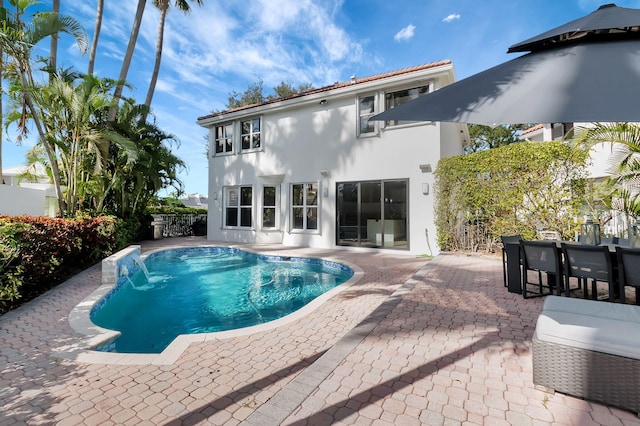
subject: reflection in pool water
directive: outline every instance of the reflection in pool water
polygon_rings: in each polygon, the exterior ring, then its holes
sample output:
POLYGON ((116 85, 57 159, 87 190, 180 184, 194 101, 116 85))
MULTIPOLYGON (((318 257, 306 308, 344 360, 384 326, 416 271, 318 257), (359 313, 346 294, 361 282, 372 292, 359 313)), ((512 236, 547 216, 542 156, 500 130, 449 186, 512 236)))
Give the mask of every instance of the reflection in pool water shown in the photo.
POLYGON ((91 318, 94 323, 105 328, 120 331, 122 335, 106 347, 110 350, 131 353, 160 353, 180 334, 206 333, 242 328, 267 322, 283 317, 301 308, 315 298, 351 278, 353 271, 344 265, 315 259, 289 258, 259 255, 235 249, 215 247, 164 250, 151 254, 144 262, 149 273, 148 278, 142 270, 138 270, 110 293, 92 311, 91 318))

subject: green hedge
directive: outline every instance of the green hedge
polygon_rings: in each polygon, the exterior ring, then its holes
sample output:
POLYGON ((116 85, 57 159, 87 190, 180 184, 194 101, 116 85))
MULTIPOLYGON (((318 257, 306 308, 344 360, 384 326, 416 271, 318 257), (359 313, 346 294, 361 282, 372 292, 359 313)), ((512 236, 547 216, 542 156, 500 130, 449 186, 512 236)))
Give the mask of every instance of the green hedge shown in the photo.
POLYGON ((439 246, 444 250, 464 250, 468 248, 465 239, 476 230, 482 235, 481 243, 488 250, 500 240, 500 236, 519 234, 528 239, 535 238, 537 230, 552 230, 560 232, 563 238, 572 238, 576 226, 574 220, 582 206, 587 202, 585 186, 587 151, 564 142, 554 141, 550 142, 522 142, 467 155, 444 158, 439 161, 436 173, 436 222, 439 246))
POLYGON ((113 217, 65 219, 27 216, 16 217, 0 216, 0 313, 3 313, 53 287, 72 275, 110 255, 127 244, 128 235, 123 222, 113 217))

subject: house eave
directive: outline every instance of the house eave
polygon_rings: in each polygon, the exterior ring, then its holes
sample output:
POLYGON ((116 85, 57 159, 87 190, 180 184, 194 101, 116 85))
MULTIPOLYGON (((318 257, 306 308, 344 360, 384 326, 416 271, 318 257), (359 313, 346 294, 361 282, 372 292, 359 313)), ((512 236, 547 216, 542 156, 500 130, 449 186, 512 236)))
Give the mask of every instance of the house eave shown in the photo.
MULTIPOLYGON (((279 112, 291 109, 297 109, 303 106, 318 104, 324 100, 328 102, 345 97, 352 96, 356 93, 361 93, 413 83, 417 85, 432 81, 436 77, 440 78, 446 75, 446 85, 455 81, 453 66, 450 61, 442 61, 431 67, 419 70, 372 80, 357 81, 351 84, 342 83, 333 88, 329 86, 303 95, 251 106, 237 110, 212 114, 197 118, 197 124, 206 128, 218 123, 235 120, 251 116, 261 115, 268 111, 270 113, 279 112)), ((435 89, 441 88, 437 85, 435 89)))

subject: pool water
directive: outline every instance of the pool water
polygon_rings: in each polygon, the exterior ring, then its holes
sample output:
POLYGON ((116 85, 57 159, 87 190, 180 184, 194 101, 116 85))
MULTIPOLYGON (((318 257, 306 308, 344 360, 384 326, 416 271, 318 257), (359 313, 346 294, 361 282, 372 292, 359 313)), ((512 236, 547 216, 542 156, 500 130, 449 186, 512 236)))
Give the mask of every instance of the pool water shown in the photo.
POLYGON ((110 344, 108 350, 125 353, 161 353, 178 335, 223 331, 247 327, 271 321, 285 316, 299 309, 320 295, 351 278, 353 271, 346 266, 317 259, 286 258, 253 254, 235 249, 209 247, 165 250, 151 254, 144 263, 149 273, 148 279, 142 270, 138 270, 110 293, 92 311, 91 318, 94 323, 105 328, 119 331, 123 334, 110 344))

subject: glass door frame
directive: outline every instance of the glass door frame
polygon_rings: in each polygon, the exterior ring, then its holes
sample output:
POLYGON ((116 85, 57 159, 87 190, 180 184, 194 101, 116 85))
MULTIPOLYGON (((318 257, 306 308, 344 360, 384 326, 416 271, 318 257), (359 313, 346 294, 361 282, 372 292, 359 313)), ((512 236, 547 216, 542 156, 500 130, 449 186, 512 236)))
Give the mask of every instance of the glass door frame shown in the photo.
POLYGON ((402 250, 409 250, 410 245, 409 236, 409 197, 410 191, 408 178, 402 178, 400 179, 388 179, 336 182, 336 216, 335 220, 336 226, 335 244, 339 246, 349 246, 379 248, 402 250), (400 224, 404 234, 404 240, 399 240, 400 244, 385 242, 385 233, 387 228, 385 224, 385 205, 388 205, 389 197, 385 198, 385 183, 400 182, 405 183, 405 195, 404 202, 405 206, 404 219, 404 224, 400 224), (355 185, 357 189, 356 202, 357 203, 355 212, 357 219, 357 225, 350 225, 357 229, 356 238, 348 239, 340 238, 342 232, 340 220, 342 203, 341 198, 340 185, 355 185), (380 223, 362 224, 362 193, 361 189, 362 185, 367 183, 380 184, 380 223), (376 228, 380 228, 374 237, 368 235, 370 231, 375 232, 376 228), (369 228, 366 231, 367 240, 363 240, 365 228, 369 228))

